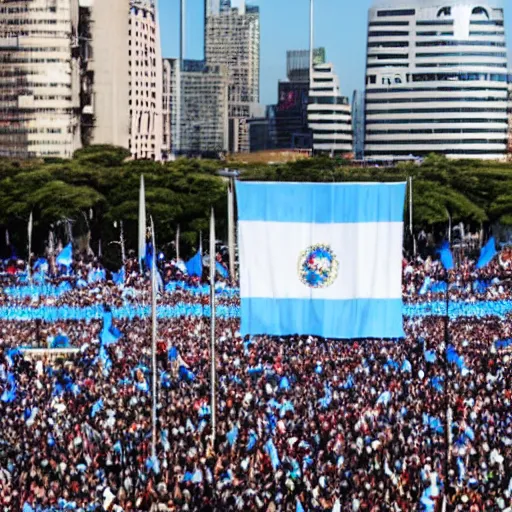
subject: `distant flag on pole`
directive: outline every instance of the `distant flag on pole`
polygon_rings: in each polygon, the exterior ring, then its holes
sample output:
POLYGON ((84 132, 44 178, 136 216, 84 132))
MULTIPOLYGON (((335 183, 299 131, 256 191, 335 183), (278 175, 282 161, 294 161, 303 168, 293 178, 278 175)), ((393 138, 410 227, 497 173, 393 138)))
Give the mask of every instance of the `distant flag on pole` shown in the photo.
POLYGON ((228 270, 226 268, 221 262, 217 261, 216 262, 216 270, 219 275, 224 278, 228 278, 229 274, 228 270))
POLYGON ((495 238, 491 237, 485 246, 481 250, 480 256, 477 265, 477 269, 481 269, 488 265, 496 255, 497 253, 495 245, 495 238))
POLYGON ((28 226, 28 250, 29 254, 28 255, 28 260, 30 264, 30 256, 32 241, 33 221, 33 213, 31 212, 29 217, 28 226))
POLYGON ((138 238, 138 253, 139 265, 141 265, 146 253, 146 214, 145 191, 144 177, 142 174, 140 180, 139 203, 139 215, 138 238))
POLYGON ((450 249, 450 245, 448 241, 445 241, 442 245, 438 252, 440 255, 440 259, 443 266, 446 270, 452 270, 454 267, 453 255, 450 249))
POLYGON ((71 266, 72 262, 72 244, 70 243, 64 247, 57 257, 56 260, 57 265, 59 265, 67 267, 71 266))

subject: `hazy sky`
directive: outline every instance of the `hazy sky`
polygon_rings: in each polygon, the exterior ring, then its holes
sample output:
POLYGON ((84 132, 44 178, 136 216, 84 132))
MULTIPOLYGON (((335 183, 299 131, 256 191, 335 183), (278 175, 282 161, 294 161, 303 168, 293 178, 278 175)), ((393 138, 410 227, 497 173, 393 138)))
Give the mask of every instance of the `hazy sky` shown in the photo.
MULTIPOLYGON (((341 81, 342 93, 351 98, 354 89, 363 88, 366 45, 367 11, 373 0, 315 0, 315 46, 325 46, 327 54, 327 60, 334 63, 335 69, 341 81)), ((309 45, 309 0, 254 0, 250 3, 260 6, 261 28, 261 70, 260 99, 263 104, 274 104, 277 99, 277 80, 286 78, 286 51, 290 49, 306 49, 309 45)), ((159 0, 160 8, 163 57, 178 57, 179 22, 179 0, 159 0)), ((203 10, 204 0, 187 0, 187 25, 186 58, 203 58, 203 10)), ((508 42, 508 47, 512 49, 512 0, 505 0, 508 42)))

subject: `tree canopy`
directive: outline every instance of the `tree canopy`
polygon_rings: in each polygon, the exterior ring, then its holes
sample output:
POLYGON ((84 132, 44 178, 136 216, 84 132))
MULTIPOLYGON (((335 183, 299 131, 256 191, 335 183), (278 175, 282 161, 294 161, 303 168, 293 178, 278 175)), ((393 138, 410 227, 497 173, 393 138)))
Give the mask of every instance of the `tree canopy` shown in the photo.
MULTIPOLYGON (((28 219, 31 211, 34 219, 33 251, 41 253, 46 245, 49 231, 53 230, 58 238, 65 241, 65 224, 71 225, 75 238, 90 232, 93 250, 97 250, 100 239, 107 261, 119 261, 119 246, 110 243, 119 240, 119 224, 123 221, 126 247, 134 249, 137 243, 138 190, 141 173, 145 175, 147 210, 154 220, 158 246, 167 254, 172 255, 176 229, 180 226, 182 251, 185 256, 197 249, 199 232, 207 236, 209 213, 213 206, 216 212, 218 237, 223 239, 226 229, 226 180, 216 173, 227 165, 218 161, 182 159, 167 163, 128 160, 128 152, 121 148, 106 146, 93 146, 76 152, 72 160, 40 160, 24 161, 0 160, 0 228, 9 231, 11 243, 20 255, 26 255, 28 219)), ((496 224, 512 225, 512 164, 478 161, 454 161, 432 154, 420 165, 409 163, 390 168, 354 167, 349 162, 324 158, 316 158, 278 165, 246 165, 239 168, 242 180, 331 182, 364 181, 402 181, 413 177, 414 228, 434 230, 438 225, 445 225, 449 217, 455 222, 462 221, 473 226, 496 224)))

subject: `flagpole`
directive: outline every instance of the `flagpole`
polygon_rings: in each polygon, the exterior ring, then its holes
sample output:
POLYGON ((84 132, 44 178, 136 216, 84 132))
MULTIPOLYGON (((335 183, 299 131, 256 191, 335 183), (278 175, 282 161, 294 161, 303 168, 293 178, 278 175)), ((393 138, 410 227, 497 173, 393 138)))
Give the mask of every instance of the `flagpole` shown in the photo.
POLYGON ((145 193, 144 177, 142 174, 140 179, 139 202, 139 215, 138 238, 138 254, 140 271, 141 275, 143 271, 143 266, 142 261, 145 255, 146 237, 146 216, 145 193))
POLYGON ((236 278, 235 273, 235 237, 234 214, 234 179, 229 177, 228 190, 228 241, 229 263, 229 268, 230 278, 234 283, 236 278))
POLYGON ((215 341, 216 308, 215 299, 215 265, 213 260, 215 252, 215 222, 214 211, 212 207, 210 225, 210 286, 211 328, 210 332, 211 352, 211 409, 212 431, 212 446, 215 447, 216 431, 216 364, 215 341))
POLYGON ((446 273, 445 309, 444 328, 444 374, 445 384, 444 388, 445 398, 446 422, 446 435, 445 433, 446 451, 445 469, 444 480, 444 491, 443 510, 446 511, 448 507, 448 491, 449 469, 451 450, 451 442, 452 438, 451 433, 451 423, 452 413, 451 409, 448 388, 449 382, 448 367, 449 369, 448 360, 449 330, 449 307, 450 303, 449 288, 450 280, 449 271, 447 268, 446 273))
POLYGON ((126 259, 125 244, 124 233, 124 229, 123 222, 121 219, 120 224, 120 242, 121 248, 122 264, 125 265, 126 259))
POLYGON ((409 176, 409 225, 410 235, 412 240, 413 256, 416 257, 416 241, 414 237, 413 228, 413 183, 412 176, 409 176))
POLYGON ((28 280, 31 281, 31 265, 30 261, 31 257, 32 239, 33 223, 33 215, 32 211, 31 211, 28 224, 28 251, 27 268, 28 280))
POLYGON ((152 335, 151 352, 152 374, 152 453, 153 463, 155 462, 156 454, 157 432, 157 380, 158 376, 157 371, 156 344, 157 346, 157 300, 156 259, 156 253, 155 234, 152 216, 150 219, 153 250, 152 257, 151 284, 152 312, 152 335))
POLYGON ((176 232, 175 246, 176 250, 176 261, 178 262, 180 259, 180 225, 178 224, 176 232))

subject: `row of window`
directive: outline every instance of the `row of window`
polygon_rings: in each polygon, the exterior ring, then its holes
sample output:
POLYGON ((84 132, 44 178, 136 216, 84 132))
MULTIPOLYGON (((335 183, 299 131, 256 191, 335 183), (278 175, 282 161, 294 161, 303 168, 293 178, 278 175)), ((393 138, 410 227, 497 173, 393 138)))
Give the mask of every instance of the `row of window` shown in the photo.
MULTIPOLYGON (((498 156, 501 154, 495 150, 475 149, 458 149, 454 150, 438 149, 436 148, 435 152, 440 154, 451 155, 455 154, 459 155, 476 156, 498 156)), ((365 150, 365 157, 379 157, 388 153, 381 151, 365 150)), ((403 151, 397 150, 392 150, 389 154, 396 156, 412 156, 410 150, 403 151)), ((426 156, 432 152, 432 150, 414 150, 414 156, 426 156)))
MULTIPOLYGON (((377 11, 377 17, 391 17, 410 16, 414 16, 416 13, 415 9, 394 9, 392 10, 381 10, 377 11)), ((484 15, 488 16, 487 10, 480 7, 475 7, 472 11, 472 15, 484 15)), ((442 14, 447 15, 451 15, 451 7, 448 7, 441 10, 438 14, 438 16, 442 14)), ((482 22, 490 23, 496 23, 496 21, 486 20, 475 20, 471 22, 474 23, 482 22)), ((438 20, 433 20, 431 21, 422 21, 422 23, 432 23, 438 20)), ((450 21, 448 20, 439 20, 442 21, 450 21)), ((449 22, 453 23, 453 19, 449 22)))
POLYGON ((308 103, 311 104, 334 105, 349 105, 348 98, 344 97, 328 96, 309 96, 308 103))
POLYGON ((17 64, 26 64, 49 63, 68 63, 68 58, 55 59, 51 58, 45 59, 19 58, 12 57, 11 55, 6 55, 4 56, 0 56, 0 63, 17 64))
POLYGON ((438 31, 422 31, 415 34, 418 36, 453 36, 455 32, 451 31, 440 32, 438 31))
POLYGON ((367 44, 368 48, 404 48, 409 47, 409 42, 407 41, 392 41, 388 42, 372 42, 367 44))
POLYGON ((314 145, 321 144, 330 144, 336 147, 342 146, 346 151, 350 151, 351 149, 352 137, 350 136, 346 140, 342 140, 331 138, 314 138, 314 145))
POLYGON ((470 124, 504 123, 507 124, 508 120, 506 116, 505 117, 489 118, 441 118, 437 119, 427 118, 423 119, 421 118, 409 117, 400 119, 378 120, 368 120, 366 123, 367 126, 371 125, 392 124, 449 124, 453 123, 470 124))
POLYGON ((489 113, 502 113, 507 110, 503 108, 489 108, 467 107, 461 107, 459 108, 443 108, 442 112, 437 108, 425 108, 403 109, 372 110, 366 110, 366 115, 378 115, 401 114, 420 114, 424 113, 426 114, 455 113, 466 113, 470 112, 489 113))
MULTIPOLYGON (((350 114, 348 113, 350 112, 345 112, 337 110, 330 111, 328 110, 309 110, 308 108, 308 117, 312 115, 314 115, 329 116, 327 115, 334 116, 340 118, 342 118, 350 114)), ((337 120, 333 122, 341 122, 337 120)), ((310 121, 313 122, 317 122, 315 121, 310 121)))
POLYGON ((491 133, 507 135, 507 129, 471 129, 473 128, 459 129, 454 128, 450 129, 434 129, 421 129, 399 130, 367 130, 366 135, 397 135, 402 134, 406 135, 411 134, 450 134, 448 133, 457 134, 489 133, 491 133))
MULTIPOLYGON (((334 125, 332 124, 339 125, 351 125, 351 121, 352 120, 344 118, 346 119, 341 119, 331 120, 327 119, 311 120, 308 122, 311 124, 315 124, 315 125, 319 124, 334 125)), ((300 119, 298 122, 300 125, 302 122, 300 119)))
POLYGON ((507 62, 502 63, 476 62, 452 62, 450 63, 439 63, 431 64, 433 63, 416 64, 417 68, 442 67, 451 67, 455 68, 460 67, 480 67, 503 68, 507 69, 507 62))
POLYGON ((412 82, 446 81, 481 81, 502 82, 506 83, 508 80, 507 74, 483 73, 428 73, 424 74, 412 74, 412 82))
POLYGON ((67 88, 67 89, 71 88, 71 83, 40 83, 30 82, 19 84, 15 82, 2 82, 0 77, 0 89, 19 89, 21 86, 25 89, 40 88, 44 88, 48 87, 55 88, 67 88))
POLYGON ((503 47, 507 46, 505 42, 489 41, 482 41, 470 40, 472 41, 464 40, 440 40, 438 41, 424 41, 416 42, 416 46, 419 47, 447 46, 484 46, 503 47))
POLYGON ((385 94, 396 93, 406 93, 429 92, 489 92, 494 91, 507 93, 507 87, 458 87, 440 86, 430 88, 426 87, 410 88, 402 87, 404 88, 395 88, 369 89, 367 94, 377 94, 381 93, 385 94))
POLYGON ((12 47, 0 47, 0 51, 6 51, 20 53, 26 52, 29 53, 46 52, 44 53, 55 52, 69 52, 69 46, 53 47, 34 47, 36 46, 27 47, 19 46, 13 49, 12 47))
MULTIPOLYGON (((429 82, 448 81, 452 82, 461 81, 485 81, 498 82, 506 84, 509 80, 507 74, 469 73, 463 73, 459 74, 455 73, 438 73, 416 74, 407 73, 405 77, 405 82, 429 82)), ((404 80, 401 75, 395 75, 394 77, 388 76, 381 77, 382 85, 402 84, 404 80)), ((377 76, 372 74, 367 75, 366 84, 371 85, 376 84, 377 80, 377 76)), ((375 67, 379 65, 368 65, 368 67, 375 67)), ((396 92, 400 92, 399 88, 396 92)))
POLYGON ((451 145, 464 144, 470 145, 477 144, 507 144, 507 138, 506 138, 472 139, 450 139, 428 140, 414 140, 410 139, 400 140, 374 140, 367 142, 373 146, 380 145, 399 145, 403 146, 420 145, 427 145, 432 146, 453 144, 451 145))
POLYGON ((461 102, 506 102, 506 97, 473 97, 445 97, 423 98, 411 98, 411 97, 387 99, 367 99, 365 104, 386 104, 409 103, 424 103, 447 102, 454 102, 452 103, 461 102))
POLYGON ((60 134, 63 132, 62 128, 32 128, 14 127, 12 128, 0 127, 0 135, 12 135, 16 134, 20 135, 29 134, 42 134, 46 133, 51 134, 60 134))
POLYGON ((339 125, 345 129, 331 130, 323 130, 316 128, 313 130, 315 137, 315 141, 317 141, 316 135, 320 136, 333 135, 346 135, 351 138, 352 132, 350 125, 345 128, 345 124, 341 124, 339 125))
POLYGON ((373 59, 380 60, 405 60, 409 59, 409 55, 407 53, 403 54, 387 54, 381 53, 383 54, 369 54, 368 57, 373 59))
POLYGON ((416 53, 417 58, 428 58, 451 57, 488 57, 507 58, 507 52, 472 52, 458 52, 436 53, 416 53))
POLYGON ((369 27, 376 26, 407 26, 409 25, 409 21, 373 21, 369 23, 369 27))
POLYGON ((379 10, 377 13, 377 17, 383 17, 404 16, 414 16, 416 12, 415 9, 395 9, 393 10, 379 10))

